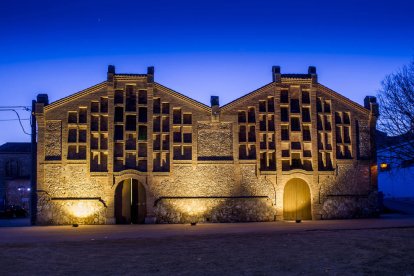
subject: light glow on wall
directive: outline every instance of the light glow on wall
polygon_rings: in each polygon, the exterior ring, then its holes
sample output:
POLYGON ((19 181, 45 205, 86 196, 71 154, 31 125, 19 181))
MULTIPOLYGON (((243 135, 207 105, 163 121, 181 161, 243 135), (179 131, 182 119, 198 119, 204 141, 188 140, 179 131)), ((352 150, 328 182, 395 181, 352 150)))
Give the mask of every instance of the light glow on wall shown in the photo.
POLYGON ((173 199, 167 199, 161 203, 160 207, 162 208, 156 211, 162 216, 170 212, 177 214, 171 222, 177 223, 198 222, 207 221, 213 218, 211 217, 215 210, 220 209, 223 204, 225 204, 225 199, 208 199, 204 200, 199 198, 192 199, 188 198, 179 200, 173 199))
POLYGON ((85 218, 90 216, 97 212, 96 207, 94 204, 90 204, 89 202, 85 202, 79 201, 80 202, 75 202, 74 204, 67 206, 68 212, 70 214, 75 217, 80 218, 85 218))
POLYGON ((207 206, 203 204, 202 203, 201 201, 193 200, 189 201, 191 202, 185 202, 187 203, 177 207, 181 213, 187 214, 191 216, 201 216, 207 212, 207 206))

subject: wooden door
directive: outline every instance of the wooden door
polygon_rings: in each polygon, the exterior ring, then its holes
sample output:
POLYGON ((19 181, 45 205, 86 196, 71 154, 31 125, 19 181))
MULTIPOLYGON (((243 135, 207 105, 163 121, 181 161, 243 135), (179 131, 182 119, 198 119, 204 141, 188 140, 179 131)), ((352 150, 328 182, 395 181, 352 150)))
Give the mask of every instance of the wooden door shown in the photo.
POLYGON ((138 222, 138 181, 136 180, 132 180, 131 185, 131 200, 130 205, 131 219, 131 223, 133 224, 137 224, 138 222))
POLYGON ((311 211, 311 204, 310 191, 309 187, 306 182, 300 179, 296 178, 291 180, 285 185, 284 194, 284 210, 283 214, 285 220, 312 220, 311 211))
POLYGON ((132 179, 131 186, 132 184, 131 193, 131 223, 134 224, 141 224, 145 223, 146 211, 146 193, 145 188, 143 184, 134 179, 132 179))
POLYGON ((115 192, 114 206, 115 210, 115 216, 116 222, 117 224, 121 224, 125 223, 124 219, 122 215, 122 194, 123 182, 122 182, 117 185, 115 192))
POLYGON ((130 180, 124 180, 122 190, 122 217, 123 217, 126 224, 130 224, 131 222, 131 195, 132 197, 131 188, 131 184, 130 180))
POLYGON ((145 188, 143 184, 138 182, 137 185, 137 189, 138 193, 137 198, 138 207, 137 222, 138 223, 142 224, 145 223, 145 219, 147 211, 146 208, 146 193, 145 188))
POLYGON ((130 180, 125 180, 121 182, 120 182, 117 187, 115 191, 115 215, 116 223, 119 224, 129 224, 131 221, 131 187, 130 180))

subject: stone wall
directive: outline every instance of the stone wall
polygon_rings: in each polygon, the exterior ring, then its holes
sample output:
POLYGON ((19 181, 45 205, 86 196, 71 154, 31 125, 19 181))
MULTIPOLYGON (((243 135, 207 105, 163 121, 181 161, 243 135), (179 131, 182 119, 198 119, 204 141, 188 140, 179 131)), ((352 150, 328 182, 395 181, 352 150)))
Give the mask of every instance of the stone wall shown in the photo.
POLYGON ((371 154, 370 130, 369 122, 366 120, 360 120, 358 121, 359 129, 359 142, 360 142, 359 146, 359 150, 360 158, 365 159, 366 159, 370 158, 371 154))
POLYGON ((113 202, 113 192, 108 184, 106 177, 90 177, 87 166, 83 164, 69 164, 65 165, 59 164, 44 164, 45 180, 38 186, 38 195, 39 199, 37 204, 38 212, 37 216, 38 224, 70 224, 74 223, 87 224, 106 224, 107 205, 113 202))
POLYGON ((89 176, 87 165, 75 164, 60 165, 58 164, 52 164, 48 165, 45 165, 45 173, 46 177, 43 186, 38 188, 47 190, 51 197, 101 197, 106 194, 108 189, 106 179, 98 178, 89 176))
POLYGON ((266 221, 274 221, 276 213, 271 200, 265 197, 259 197, 255 198, 170 198, 162 199, 156 204, 155 211, 158 223, 180 223, 203 222, 243 222, 266 221))
POLYGON ((264 176, 256 176, 256 164, 242 165, 236 171, 234 164, 200 164, 196 166, 188 165, 177 165, 173 167, 174 174, 170 177, 156 178, 152 188, 157 203, 154 211, 159 223, 186 223, 192 220, 200 221, 221 222, 252 221, 267 221, 274 220, 275 212, 274 204, 275 192, 274 184, 264 176))
POLYGON ((325 198, 322 208, 321 219, 341 219, 360 218, 373 217, 379 215, 378 193, 375 191, 366 196, 345 196, 347 195, 339 196, 330 196, 325 198))
POLYGON ((250 165, 240 165, 240 173, 241 177, 240 184, 240 194, 250 196, 267 196, 273 200, 275 199, 276 187, 275 183, 269 179, 272 176, 259 175, 259 177, 256 173, 256 164, 250 165))
POLYGON ((60 121, 46 121, 45 128, 45 159, 48 160, 59 160, 61 159, 62 151, 62 122, 60 121))
POLYGON ((224 159, 233 159, 233 148, 232 123, 198 123, 198 159, 204 159, 211 160, 223 158, 224 159))
POLYGON ((77 223, 80 224, 106 224, 107 208, 101 201, 92 199, 88 200, 68 199, 55 199, 44 193, 39 193, 38 200, 38 204, 37 225, 64 225, 77 223))
POLYGON ((167 177, 155 177, 152 189, 155 198, 170 196, 193 196, 197 197, 204 196, 267 196, 274 199, 275 189, 274 184, 264 176, 256 176, 256 164, 244 165, 240 165, 239 169, 235 168, 234 164, 224 164, 209 164, 187 165, 173 165, 173 171, 174 173, 167 177))
POLYGON ((322 205, 320 213, 322 219, 336 219, 355 218, 376 216, 378 212, 378 196, 377 191, 373 190, 373 187, 369 185, 370 180, 369 164, 365 161, 355 162, 345 164, 338 164, 337 173, 329 176, 321 176, 319 177, 321 185, 321 201, 322 205))
POLYGON ((154 195, 157 199, 159 197, 170 196, 233 196, 237 192, 237 188, 235 177, 233 164, 222 164, 218 165, 212 164, 201 164, 196 166, 188 165, 174 165, 173 169, 173 173, 170 177, 156 178, 153 187, 154 195))
POLYGON ((356 162, 347 162, 349 163, 338 164, 337 166, 336 173, 331 175, 319 175, 319 181, 321 185, 321 190, 322 194, 329 195, 366 195, 370 192, 369 179, 370 179, 369 164, 365 164, 356 162))

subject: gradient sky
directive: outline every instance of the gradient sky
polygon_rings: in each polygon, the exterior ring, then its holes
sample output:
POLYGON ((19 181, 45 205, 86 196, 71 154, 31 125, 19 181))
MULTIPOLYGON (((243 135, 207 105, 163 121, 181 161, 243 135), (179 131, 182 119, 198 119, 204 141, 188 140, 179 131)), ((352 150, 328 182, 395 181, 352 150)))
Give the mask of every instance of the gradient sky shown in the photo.
MULTIPOLYGON (((309 64, 317 67, 319 82, 361 104, 365 95, 375 95, 384 77, 410 61, 414 54, 414 1, 405 0, 379 1, 350 0, 344 1, 259 1, 182 1, 160 0, 144 1, 96 0, 70 1, 15 0, 2 2, 0 6, 0 106, 29 106, 38 93, 48 93, 50 100, 54 101, 105 80, 107 64, 114 64, 118 73, 146 73, 146 66, 155 66, 155 81, 204 103, 209 104, 210 95, 219 95, 221 106, 270 82, 272 65, 280 65, 283 73, 305 73, 309 64)), ((13 112, 0 111, 0 144, 9 141, 29 141, 30 136, 24 135, 17 121, 4 121, 17 118, 13 112)), ((31 113, 21 110, 19 115, 26 120, 31 113)), ((25 128, 29 131, 28 121, 24 121, 25 128)))

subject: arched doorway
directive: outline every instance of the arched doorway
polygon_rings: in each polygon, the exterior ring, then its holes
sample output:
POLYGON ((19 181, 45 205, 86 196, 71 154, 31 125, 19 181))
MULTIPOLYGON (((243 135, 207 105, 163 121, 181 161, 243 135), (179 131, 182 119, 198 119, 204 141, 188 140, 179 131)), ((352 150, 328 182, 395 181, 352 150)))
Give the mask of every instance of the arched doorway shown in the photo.
POLYGON ((120 182, 117 186, 115 192, 115 218, 117 224, 141 224, 145 222, 146 210, 146 195, 145 188, 142 183, 139 182, 135 179, 127 179, 120 182))
POLYGON ((311 209, 311 203, 310 190, 308 185, 303 179, 295 178, 288 181, 284 189, 284 202, 283 215, 285 220, 312 220, 311 209))

